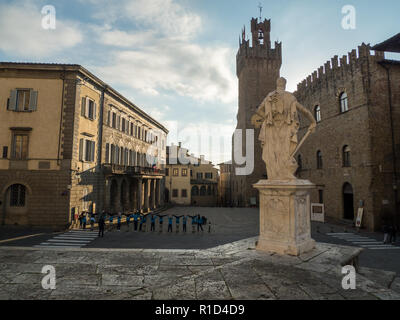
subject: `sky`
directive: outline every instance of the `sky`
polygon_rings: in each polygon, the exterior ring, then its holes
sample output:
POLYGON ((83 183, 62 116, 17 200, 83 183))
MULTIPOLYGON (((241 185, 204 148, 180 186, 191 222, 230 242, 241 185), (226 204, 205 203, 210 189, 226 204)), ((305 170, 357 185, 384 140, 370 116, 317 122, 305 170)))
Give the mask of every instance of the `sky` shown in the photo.
POLYGON ((241 31, 244 25, 249 36, 251 18, 260 16, 259 5, 263 7, 262 18, 272 19, 271 42, 282 41, 283 62, 280 74, 288 80, 287 91, 295 91, 298 83, 335 55, 345 55, 362 43, 375 45, 400 32, 400 0, 371 1, 361 0, 280 0, 249 1, 237 0, 122 0, 118 1, 96 0, 17 0, 12 1, 0 0, 0 61, 62 63, 80 64, 117 90, 143 110, 169 129, 168 144, 179 142, 197 156, 203 155, 215 164, 230 160, 232 134, 236 126, 236 116, 238 108, 238 81, 236 75, 236 55, 241 31), (44 29, 41 22, 47 15, 41 10, 46 4, 55 7, 56 29, 44 29), (342 7, 352 5, 355 10, 355 29, 344 29, 341 22, 348 12, 342 13, 342 7))

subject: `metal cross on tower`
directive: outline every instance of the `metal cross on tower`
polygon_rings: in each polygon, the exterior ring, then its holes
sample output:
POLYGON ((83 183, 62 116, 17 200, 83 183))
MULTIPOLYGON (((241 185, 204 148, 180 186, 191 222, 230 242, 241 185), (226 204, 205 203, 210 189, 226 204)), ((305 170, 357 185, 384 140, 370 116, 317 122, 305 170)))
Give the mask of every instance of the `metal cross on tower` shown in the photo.
POLYGON ((260 11, 260 23, 262 19, 262 11, 263 7, 262 6, 260 2, 258 7, 260 11))

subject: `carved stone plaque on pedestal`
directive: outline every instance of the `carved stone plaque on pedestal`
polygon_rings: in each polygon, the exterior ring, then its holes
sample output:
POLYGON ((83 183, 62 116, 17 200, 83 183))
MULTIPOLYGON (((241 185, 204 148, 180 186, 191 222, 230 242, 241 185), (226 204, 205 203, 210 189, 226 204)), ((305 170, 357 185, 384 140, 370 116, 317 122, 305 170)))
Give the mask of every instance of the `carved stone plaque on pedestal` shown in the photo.
POLYGON ((280 180, 261 180, 253 186, 260 191, 260 234, 256 250, 272 252, 283 255, 287 254, 296 256, 313 249, 315 245, 315 241, 311 237, 310 214, 310 190, 316 186, 307 180, 290 180, 286 181, 280 180))

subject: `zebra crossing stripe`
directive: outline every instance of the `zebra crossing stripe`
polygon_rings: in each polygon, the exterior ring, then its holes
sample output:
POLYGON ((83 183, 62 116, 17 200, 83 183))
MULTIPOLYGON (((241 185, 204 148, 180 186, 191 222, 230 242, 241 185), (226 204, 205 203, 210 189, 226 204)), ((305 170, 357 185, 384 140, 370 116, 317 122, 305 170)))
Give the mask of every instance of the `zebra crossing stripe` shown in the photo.
POLYGON ((45 246, 62 246, 60 247, 68 246, 72 246, 70 247, 75 246, 73 247, 79 246, 79 247, 83 245, 81 244, 65 243, 51 243, 43 242, 45 243, 41 243, 40 245, 45 246))
POLYGON ((79 243, 86 244, 91 242, 92 241, 82 240, 67 240, 63 239, 65 240, 54 239, 50 239, 46 241, 51 242, 68 243, 79 243))
POLYGON ((66 240, 70 239, 71 240, 88 240, 90 241, 95 239, 93 238, 87 238, 77 237, 73 237, 59 236, 61 237, 56 237, 53 239, 57 239, 62 240, 62 239, 66 240))

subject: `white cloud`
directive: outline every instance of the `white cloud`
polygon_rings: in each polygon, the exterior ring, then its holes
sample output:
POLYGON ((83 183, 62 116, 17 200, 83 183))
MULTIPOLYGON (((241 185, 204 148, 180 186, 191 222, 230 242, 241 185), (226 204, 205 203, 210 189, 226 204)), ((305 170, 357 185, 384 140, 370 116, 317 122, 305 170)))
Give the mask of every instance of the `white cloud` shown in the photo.
POLYGON ((138 28, 142 28, 156 30, 159 35, 167 37, 174 40, 179 39, 187 39, 198 33, 202 26, 201 17, 187 10, 173 0, 123 0, 116 2, 110 2, 106 0, 81 0, 81 2, 90 3, 96 11, 93 16, 103 22, 110 24, 123 20, 133 21, 138 28))
POLYGON ((218 100, 224 103, 232 103, 237 97, 237 81, 230 67, 230 62, 234 60, 234 51, 223 47, 206 47, 186 42, 171 42, 166 39, 158 41, 156 45, 152 43, 148 46, 135 50, 114 51, 107 66, 97 67, 96 71, 103 77, 114 83, 126 85, 152 95, 158 95, 162 90, 175 92, 182 96, 187 96, 197 100, 208 101, 218 100))
POLYGON ((29 2, 17 2, 12 5, 8 4, 0 4, 0 49, 10 55, 31 57, 45 57, 74 46, 81 42, 83 37, 78 27, 75 23, 66 22, 59 19, 56 20, 56 30, 46 30, 42 28, 42 20, 41 9, 29 2))
POLYGON ((227 161, 231 159, 231 140, 235 125, 229 121, 216 123, 206 122, 194 122, 186 123, 183 125, 175 121, 166 121, 165 124, 169 130, 168 139, 168 145, 182 143, 182 147, 188 148, 190 154, 194 154, 195 156, 206 155, 206 159, 212 161, 214 165, 227 161))
POLYGON ((107 65, 92 68, 102 77, 115 84, 123 85, 153 96, 159 95, 163 91, 205 102, 216 101, 224 103, 234 103, 237 98, 237 80, 233 72, 232 64, 235 60, 235 49, 220 45, 216 46, 202 45, 195 41, 195 36, 201 32, 202 21, 200 16, 187 10, 173 0, 147 0, 123 1, 111 6, 103 0, 86 0, 95 5, 95 16, 106 24, 93 27, 96 41, 112 48, 110 56, 107 60, 107 65), (130 30, 120 30, 116 25, 124 18, 128 18, 130 23, 130 30))

